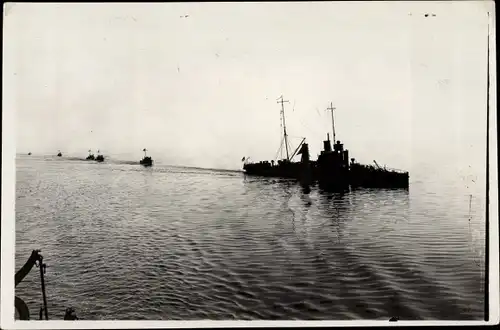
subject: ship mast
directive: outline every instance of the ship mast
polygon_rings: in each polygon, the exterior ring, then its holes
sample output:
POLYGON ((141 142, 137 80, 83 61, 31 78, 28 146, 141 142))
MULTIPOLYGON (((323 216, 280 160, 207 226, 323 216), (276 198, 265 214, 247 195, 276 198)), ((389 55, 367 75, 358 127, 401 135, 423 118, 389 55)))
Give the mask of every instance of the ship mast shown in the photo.
POLYGON ((283 95, 281 95, 277 103, 281 103, 281 112, 283 124, 284 134, 284 141, 286 150, 287 160, 290 160, 289 157, 288 143, 287 136, 285 118, 284 103, 289 103, 289 101, 285 100, 284 101, 283 95))
POLYGON ((332 101, 329 108, 327 108, 327 111, 331 111, 332 121, 333 138, 333 143, 335 146, 336 141, 335 132, 334 117, 334 113, 333 113, 336 108, 334 107, 332 101))

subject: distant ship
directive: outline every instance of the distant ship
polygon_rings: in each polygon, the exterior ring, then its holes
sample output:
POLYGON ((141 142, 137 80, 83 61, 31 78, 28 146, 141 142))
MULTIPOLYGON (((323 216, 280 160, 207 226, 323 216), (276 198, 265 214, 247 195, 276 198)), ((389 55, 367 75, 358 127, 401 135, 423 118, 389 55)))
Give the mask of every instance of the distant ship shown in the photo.
POLYGON ((62 153, 59 151, 57 155, 58 157, 62 157, 62 153))
POLYGON ((98 162, 103 162, 104 160, 104 156, 100 154, 100 153, 99 149, 97 152, 98 154, 96 158, 94 159, 98 162))
POLYGON ((95 158, 94 154, 92 154, 91 150, 87 151, 89 152, 89 154, 86 158, 86 160, 95 160, 95 158))
POLYGON ((146 155, 147 150, 145 147, 143 150, 144 154, 144 158, 140 160, 140 164, 147 167, 150 166, 152 166, 153 162, 152 158, 146 155))
POLYGON ((28 151, 28 155, 31 155, 33 153, 29 152, 28 151))
POLYGON ((333 104, 328 108, 332 113, 333 148, 328 134, 326 139, 323 143, 323 149, 315 162, 310 160, 308 146, 304 138, 291 157, 289 154, 284 107, 285 102, 282 95, 278 100, 281 105, 281 109, 283 133, 283 139, 286 150, 286 159, 276 161, 261 161, 257 163, 248 162, 249 157, 243 157, 242 161, 245 161, 243 168, 246 174, 252 175, 295 179, 307 184, 317 183, 322 188, 326 190, 346 190, 350 187, 381 188, 409 188, 409 172, 385 168, 381 168, 375 161, 375 166, 363 165, 355 162, 354 157, 349 164, 349 151, 344 149, 344 145, 335 138, 335 130, 333 110, 333 104), (302 153, 302 158, 300 162, 293 162, 292 157, 302 153))

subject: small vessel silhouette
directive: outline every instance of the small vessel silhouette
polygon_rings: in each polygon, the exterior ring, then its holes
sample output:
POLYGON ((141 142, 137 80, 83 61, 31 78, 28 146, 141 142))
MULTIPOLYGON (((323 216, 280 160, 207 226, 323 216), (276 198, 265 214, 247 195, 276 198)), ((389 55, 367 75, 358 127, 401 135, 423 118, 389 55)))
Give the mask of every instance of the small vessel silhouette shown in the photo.
POLYGON ((151 157, 147 156, 146 151, 147 153, 147 149, 145 147, 143 150, 145 154, 144 158, 140 160, 140 164, 147 167, 150 166, 152 166, 153 161, 151 157))
POLYGON ((104 156, 100 154, 100 153, 99 149, 97 152, 98 154, 96 158, 94 159, 98 162, 103 162, 104 160, 104 156))
POLYGON ((33 153, 29 152, 28 151, 28 155, 31 155, 33 153))
POLYGON ((93 160, 95 159, 94 154, 93 155, 90 149, 89 150, 89 154, 86 158, 86 160, 93 160))
POLYGON ((62 157, 62 153, 59 151, 57 155, 58 157, 62 157))

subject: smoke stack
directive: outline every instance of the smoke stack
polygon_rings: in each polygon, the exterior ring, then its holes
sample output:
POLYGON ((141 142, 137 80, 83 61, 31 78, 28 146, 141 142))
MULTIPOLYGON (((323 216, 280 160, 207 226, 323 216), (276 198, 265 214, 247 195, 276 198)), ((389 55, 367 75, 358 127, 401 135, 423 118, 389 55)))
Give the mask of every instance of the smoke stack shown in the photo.
POLYGON ((328 140, 324 141, 324 152, 330 152, 332 150, 329 138, 329 134, 327 132, 327 139, 328 140))

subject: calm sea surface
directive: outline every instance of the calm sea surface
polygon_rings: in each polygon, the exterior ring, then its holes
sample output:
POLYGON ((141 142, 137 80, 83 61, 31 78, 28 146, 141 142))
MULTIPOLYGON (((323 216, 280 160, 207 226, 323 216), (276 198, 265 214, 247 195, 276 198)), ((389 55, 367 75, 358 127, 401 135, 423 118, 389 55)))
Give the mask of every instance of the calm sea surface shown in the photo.
MULTIPOLYGON (((388 319, 395 315, 404 320, 443 320, 482 319, 484 308, 484 185, 475 188, 474 194, 465 188, 463 181, 411 176, 409 190, 359 190, 340 195, 326 194, 313 187, 309 195, 293 182, 247 177, 243 173, 162 166, 147 168, 125 162, 96 163, 62 158, 17 156, 16 165, 16 269, 21 268, 33 249, 41 249, 47 266, 46 287, 50 320, 62 319, 66 307, 73 306, 81 319, 96 320, 292 319, 388 319)), ((16 295, 26 301, 35 320, 42 303, 38 268, 34 269, 16 289, 16 295)))

